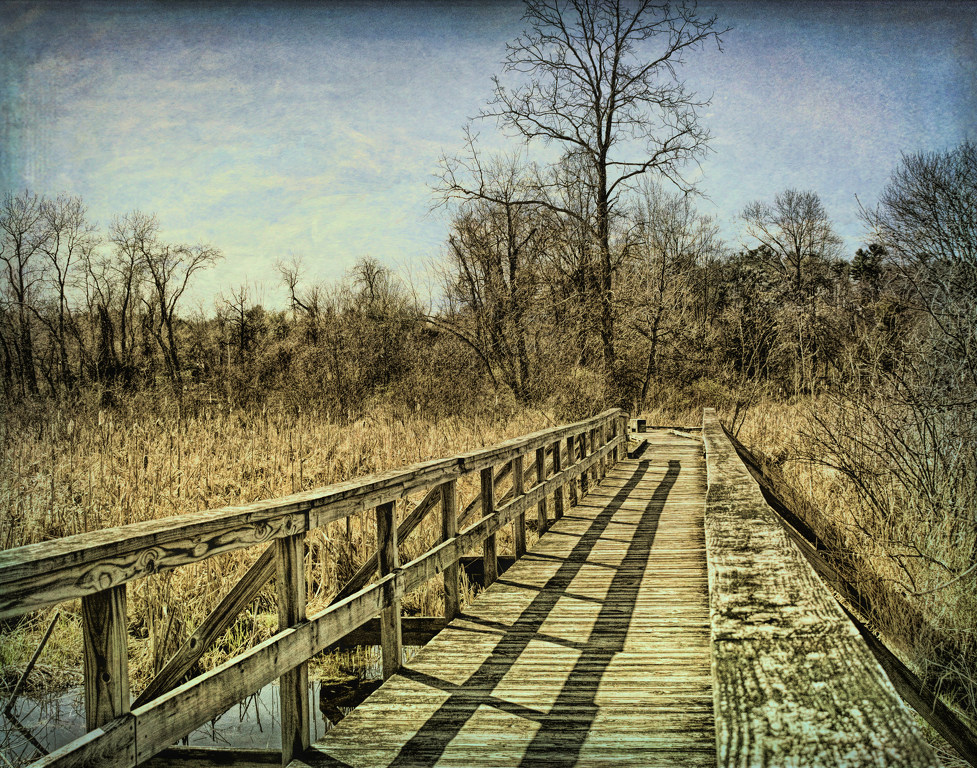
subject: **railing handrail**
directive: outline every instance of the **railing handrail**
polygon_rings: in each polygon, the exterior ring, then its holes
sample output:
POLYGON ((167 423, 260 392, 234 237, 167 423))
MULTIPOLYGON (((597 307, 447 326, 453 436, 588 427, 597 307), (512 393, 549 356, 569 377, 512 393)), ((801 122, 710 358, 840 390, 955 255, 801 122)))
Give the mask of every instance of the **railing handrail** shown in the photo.
POLYGON ((940 764, 914 724, 913 718, 862 637, 764 499, 761 489, 735 450, 714 409, 703 410, 703 433, 708 479, 705 520, 709 589, 713 680, 719 766, 764 765, 908 765, 934 768, 940 764))
POLYGON ((268 502, 276 518, 265 515, 255 523, 255 506, 232 508, 234 520, 222 527, 215 510, 183 516, 162 529, 139 523, 110 531, 110 542, 78 542, 57 552, 54 588, 48 576, 34 591, 9 575, 24 579, 24 551, 36 551, 36 546, 7 551, 0 563, 0 584, 22 584, 20 593, 2 596, 8 614, 42 604, 67 600, 81 590, 85 648, 85 703, 89 733, 42 759, 36 766, 114 765, 134 768, 275 678, 280 679, 283 765, 309 746, 307 660, 379 614, 385 678, 398 669, 401 658, 400 602, 403 596, 439 574, 445 574, 445 618, 456 615, 459 584, 458 561, 465 552, 482 543, 487 584, 497 572, 495 535, 505 524, 523 528, 526 510, 537 506, 541 533, 546 527, 546 497, 553 494, 555 518, 563 516, 563 486, 570 486, 571 505, 576 498, 573 483, 579 477, 582 493, 586 493, 588 473, 596 483, 622 454, 627 440, 624 410, 611 409, 589 419, 533 433, 482 449, 268 502), (126 642, 126 582, 142 575, 198 561, 217 553, 249 546, 259 541, 242 535, 241 520, 265 527, 260 541, 274 539, 279 632, 216 668, 130 708, 126 642), (314 615, 307 615, 304 561, 305 531, 369 507, 376 508, 380 574, 376 581, 314 615), (409 563, 399 563, 395 500, 431 484, 441 494, 442 540, 409 563), (457 478, 480 470, 482 487, 480 519, 457 531, 457 478), (494 494, 495 464, 511 461, 518 478, 510 501, 497 504, 494 494), (178 539, 169 560, 165 557, 159 535, 196 533, 203 529, 215 538, 202 543, 178 539), (530 489, 523 488, 522 457, 535 449, 538 481, 530 489), (105 580, 76 578, 86 562, 114 567, 105 580), (75 576, 75 582, 57 591, 57 574, 75 576), (155 552, 152 568, 132 558, 155 552), (554 453, 553 474, 546 472, 545 452, 554 453), (567 467, 560 465, 561 443, 566 439, 567 467), (120 546, 128 542, 128 561, 119 559, 120 546))
POLYGON ((405 496, 414 491, 453 479, 578 433, 623 414, 623 409, 610 409, 585 420, 532 433, 485 448, 415 464, 274 499, 207 510, 126 525, 0 551, 0 619, 8 619, 58 603, 92 594, 142 577, 312 529, 405 496))

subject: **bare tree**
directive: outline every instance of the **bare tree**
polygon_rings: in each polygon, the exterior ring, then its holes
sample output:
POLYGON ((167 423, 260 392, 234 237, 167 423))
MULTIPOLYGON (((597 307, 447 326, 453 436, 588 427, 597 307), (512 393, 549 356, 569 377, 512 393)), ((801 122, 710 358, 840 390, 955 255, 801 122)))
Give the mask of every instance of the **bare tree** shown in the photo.
MULTIPOLYGON (((204 245, 169 244, 161 240, 156 216, 134 211, 113 222, 111 240, 115 243, 118 255, 118 270, 124 282, 122 317, 124 323, 128 321, 130 303, 138 296, 145 309, 144 324, 160 348, 169 377, 179 388, 183 382, 179 350, 175 332, 176 308, 188 285, 190 278, 197 272, 214 264, 223 255, 215 248, 204 245), (144 293, 137 290, 139 274, 144 277, 147 289, 144 293)), ((123 345, 127 334, 123 326, 123 345)))
POLYGON ((788 189, 775 196, 773 204, 757 201, 747 206, 742 215, 746 225, 746 233, 767 249, 772 257, 770 263, 779 273, 785 284, 789 286, 795 301, 801 302, 810 289, 812 276, 819 264, 840 255, 841 240, 835 233, 824 206, 816 192, 788 189))
POLYGON ((58 378, 63 386, 70 388, 74 378, 71 367, 68 348, 69 333, 80 339, 74 324, 69 299, 69 289, 79 265, 85 263, 99 242, 95 226, 87 221, 86 209, 80 198, 61 194, 55 199, 42 202, 43 219, 48 235, 42 248, 50 264, 49 281, 53 290, 56 304, 54 319, 47 322, 53 338, 58 362, 58 378))
POLYGON ((688 194, 669 194, 659 183, 644 184, 637 214, 639 238, 633 248, 626 281, 629 297, 628 313, 631 327, 643 337, 647 345, 646 365, 641 380, 637 404, 639 408, 647 404, 650 386, 660 376, 660 361, 665 345, 679 346, 679 340, 690 338, 694 319, 696 298, 693 290, 696 271, 722 249, 715 220, 697 213, 688 194))
MULTIPOLYGON (((611 221, 630 180, 653 171, 686 190, 693 185, 683 170, 702 156, 709 135, 699 122, 697 110, 707 103, 688 91, 676 73, 688 54, 710 40, 721 41, 715 18, 699 16, 695 4, 654 4, 645 0, 630 5, 617 0, 527 0, 524 18, 529 28, 511 44, 502 70, 516 82, 509 87, 496 77, 494 97, 480 117, 497 119, 501 127, 531 142, 556 143, 564 152, 555 165, 576 163, 581 171, 578 182, 590 187, 594 202, 592 214, 582 221, 596 244, 599 328, 605 366, 609 373, 614 364, 613 262, 611 221)), ((445 183, 452 192, 469 197, 492 197, 482 184, 477 162, 446 164, 445 183)), ((552 194, 554 179, 541 174, 537 191, 523 202, 547 206, 573 219, 581 220, 579 211, 561 204, 552 194)))
POLYGON ((4 347, 12 347, 14 353, 10 357, 16 359, 22 394, 31 395, 38 393, 37 374, 35 368, 33 314, 36 309, 35 300, 44 276, 43 249, 48 238, 48 232, 44 224, 42 201, 36 194, 26 191, 21 195, 6 194, 0 204, 0 261, 3 265, 4 291, 7 295, 5 303, 9 304, 7 315, 15 322, 9 339, 4 339, 4 347))
POLYGON ((312 284, 302 289, 301 284, 303 280, 303 265, 300 257, 293 255, 288 259, 280 259, 276 264, 276 269, 289 295, 290 306, 294 316, 304 316, 306 321, 306 335, 309 342, 314 346, 318 344, 319 340, 320 321, 324 306, 329 304, 323 288, 320 284, 312 284))
POLYGON ((841 257, 842 241, 835 233, 828 215, 817 192, 788 189, 775 196, 773 204, 758 201, 747 206, 742 215, 748 236, 759 242, 759 247, 753 251, 778 277, 783 287, 784 305, 780 314, 780 338, 793 362, 794 387, 797 393, 812 386, 817 370, 827 364, 822 353, 823 334, 819 334, 817 288, 830 264, 841 257))

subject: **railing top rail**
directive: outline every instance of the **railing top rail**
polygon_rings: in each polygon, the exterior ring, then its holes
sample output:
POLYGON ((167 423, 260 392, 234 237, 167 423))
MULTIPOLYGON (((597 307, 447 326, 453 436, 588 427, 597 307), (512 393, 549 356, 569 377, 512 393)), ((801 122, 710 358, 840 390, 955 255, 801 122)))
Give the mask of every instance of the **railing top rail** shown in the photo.
POLYGON ((414 491, 476 471, 581 432, 625 414, 622 409, 610 409, 588 419, 514 438, 496 445, 383 472, 271 500, 264 500, 244 505, 219 508, 127 525, 25 546, 0 552, 0 619, 5 619, 112 587, 134 579, 310 529, 405 496, 414 491))
POLYGON ((844 764, 936 766, 940 764, 914 724, 911 715, 859 633, 768 506, 759 487, 739 457, 712 408, 704 409, 703 431, 708 479, 705 524, 708 563, 716 722, 720 766, 791 764, 817 766, 844 764), (777 691, 776 706, 771 707, 770 691, 777 691))

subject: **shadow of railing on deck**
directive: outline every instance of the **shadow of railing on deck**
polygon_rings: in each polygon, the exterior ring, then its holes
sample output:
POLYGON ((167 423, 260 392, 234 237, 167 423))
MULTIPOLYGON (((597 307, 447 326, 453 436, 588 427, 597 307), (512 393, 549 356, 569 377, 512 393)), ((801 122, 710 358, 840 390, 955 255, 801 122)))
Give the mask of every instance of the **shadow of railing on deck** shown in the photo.
MULTIPOLYGON (((620 565, 612 566, 616 571, 605 598, 587 642, 575 644, 580 653, 549 712, 502 700, 491 694, 522 654, 587 561, 587 555, 651 467, 650 461, 640 461, 633 474, 589 525, 562 564, 511 626, 491 622, 492 629, 505 631, 490 657, 460 686, 437 677, 406 668, 398 673, 418 683, 447 692, 450 697, 430 716, 389 765, 398 768, 435 765, 453 739, 482 705, 537 722, 540 726, 526 749, 521 765, 534 765, 545 759, 547 765, 574 765, 598 710, 596 699, 601 680, 614 656, 623 649, 646 564, 655 538, 662 510, 682 468, 680 462, 672 459, 664 476, 642 512, 634 536, 620 565)), ((339 767, 347 764, 313 747, 310 756, 313 765, 339 767)), ((462 615, 466 621, 485 624, 478 616, 462 615)))

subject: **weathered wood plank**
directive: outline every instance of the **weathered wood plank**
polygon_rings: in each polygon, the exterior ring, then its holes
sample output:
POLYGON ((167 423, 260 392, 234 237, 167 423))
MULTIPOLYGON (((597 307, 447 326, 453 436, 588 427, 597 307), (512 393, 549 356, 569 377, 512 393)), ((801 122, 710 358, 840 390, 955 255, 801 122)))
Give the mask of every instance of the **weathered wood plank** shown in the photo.
MULTIPOLYGON (((380 615, 381 631, 382 669, 384 679, 388 678, 400 668, 402 659, 401 606, 400 600, 394 589, 395 585, 391 584, 384 598, 384 606, 380 615)), ((399 567, 399 552, 394 502, 390 502, 376 508, 376 520, 380 575, 384 576, 395 573, 399 567)))
MULTIPOLYGON (((566 466, 569 470, 576 462, 576 438, 571 436, 565 439, 566 446, 567 458, 566 466)), ((576 506, 578 502, 576 484, 573 482, 568 482, 568 503, 571 508, 576 506)))
MULTIPOLYGON (((306 621, 305 534, 301 533, 276 541, 277 558, 276 587, 279 630, 283 631, 306 621)), ((308 699, 308 663, 304 661, 284 672, 280 679, 282 754, 283 764, 305 751, 310 745, 310 715, 308 699)))
MULTIPOLYGON (((564 514, 564 492, 562 484, 555 489, 553 494, 554 504, 554 516, 555 520, 561 520, 564 514)), ((561 440, 558 440, 552 444, 553 468, 553 474, 559 476, 562 472, 561 440)))
MULTIPOLYGON (((489 586, 498 578, 497 543, 495 529, 485 537, 483 544, 483 561, 485 586, 489 586)), ((481 477, 480 496, 482 503, 482 517, 484 518, 494 515, 496 507, 495 502, 495 487, 493 477, 494 468, 490 466, 481 470, 481 477)))
POLYGON ((99 728, 130 710, 127 644, 126 585, 122 584, 82 598, 82 617, 84 652, 84 683, 86 726, 89 731, 99 728))
POLYGON ((281 751, 271 749, 200 747, 188 747, 182 746, 168 748, 144 764, 139 768, 264 768, 284 765, 281 751))
MULTIPOLYGON (((450 481, 440 486, 442 517, 442 542, 450 540, 456 536, 458 531, 457 508, 457 481, 450 481)), ((446 619, 450 620, 457 616, 460 610, 460 570, 456 560, 445 567, 443 572, 444 586, 444 615, 446 619)))
MULTIPOLYGON (((585 431, 578 435, 580 464, 589 456, 588 447, 588 433, 585 431)), ((587 472, 583 472, 580 476, 580 496, 586 496, 589 491, 589 480, 587 472)))
MULTIPOLYGON (((516 516, 513 525, 514 555, 517 560, 526 553, 526 533, 525 514, 521 513, 516 516)), ((524 494, 525 490, 524 463, 523 455, 513 457, 511 474, 513 479, 512 496, 516 498, 524 494)))
POLYGON ((717 742, 720 766, 808 765, 936 766, 940 764, 916 728, 910 714, 861 637, 768 508, 757 485, 737 455, 712 409, 705 409, 703 429, 709 480, 705 520, 716 697, 717 742), (771 691, 776 691, 776 706, 771 706, 771 691))
MULTIPOLYGON (((537 487, 543 485, 547 479, 546 464, 546 451, 545 447, 541 447, 536 450, 536 459, 535 464, 537 472, 536 477, 537 487)), ((547 510, 547 503, 544 495, 537 503, 537 529, 541 536, 548 530, 549 524, 547 510)))
MULTIPOLYGON (((427 643, 442 630, 447 626, 449 620, 443 617, 421 616, 401 616, 401 630, 402 642, 406 645, 421 646, 427 643)), ((357 629, 347 634, 331 647, 341 649, 348 649, 358 646, 379 646, 381 642, 379 617, 369 620, 357 629)))

